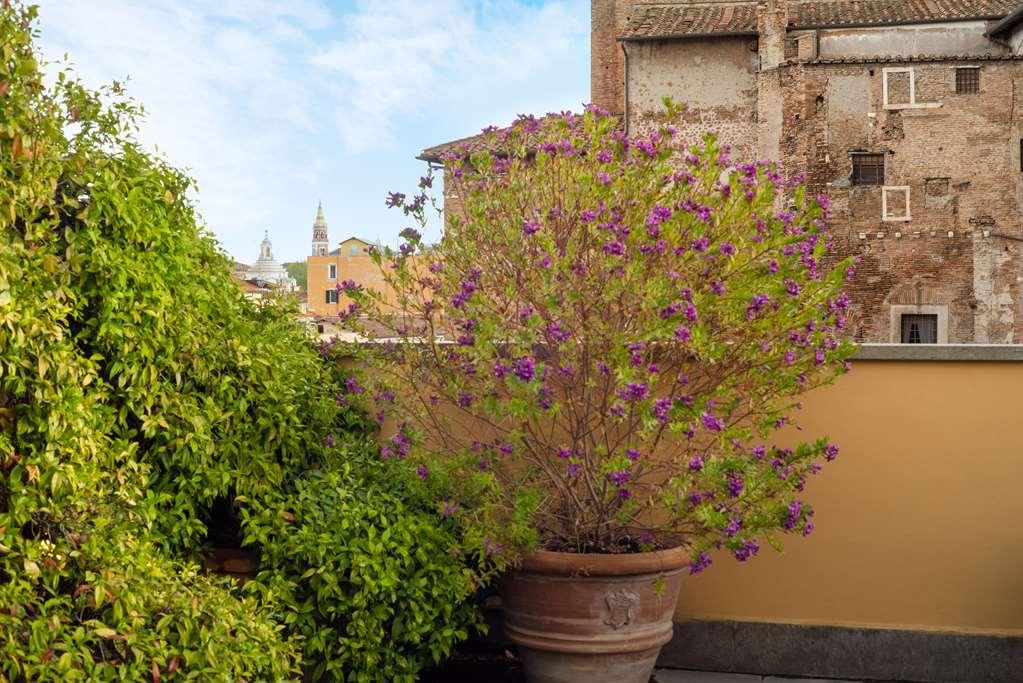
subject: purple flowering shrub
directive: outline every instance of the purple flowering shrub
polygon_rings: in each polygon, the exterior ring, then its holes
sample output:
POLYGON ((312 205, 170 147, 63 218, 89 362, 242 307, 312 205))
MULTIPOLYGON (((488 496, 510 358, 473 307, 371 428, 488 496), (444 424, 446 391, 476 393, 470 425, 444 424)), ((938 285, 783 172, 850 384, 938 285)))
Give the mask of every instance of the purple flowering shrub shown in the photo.
MULTIPOLYGON (((382 457, 409 458, 421 478, 433 481, 443 494, 442 513, 460 518, 482 557, 532 547, 572 551, 625 552, 679 544, 691 551, 694 574, 710 564, 709 550, 722 548, 744 561, 782 534, 809 535, 813 510, 800 496, 808 479, 838 452, 826 439, 785 449, 770 443, 798 406, 797 396, 845 371, 852 348, 846 332, 847 297, 840 291, 850 264, 829 256, 826 198, 810 198, 798 183, 784 180, 771 162, 735 163, 712 136, 693 149, 682 149, 671 126, 634 140, 621 133, 615 119, 591 107, 584 113, 520 118, 511 128, 490 133, 493 152, 452 155, 445 161, 445 178, 462 202, 447 217, 442 242, 428 247, 414 228, 404 231, 402 248, 375 253, 397 305, 375 293, 350 290, 382 339, 371 346, 378 409, 395 411, 400 430, 382 449, 382 457)), ((432 180, 424 178, 417 196, 391 195, 388 202, 425 226, 432 180)))

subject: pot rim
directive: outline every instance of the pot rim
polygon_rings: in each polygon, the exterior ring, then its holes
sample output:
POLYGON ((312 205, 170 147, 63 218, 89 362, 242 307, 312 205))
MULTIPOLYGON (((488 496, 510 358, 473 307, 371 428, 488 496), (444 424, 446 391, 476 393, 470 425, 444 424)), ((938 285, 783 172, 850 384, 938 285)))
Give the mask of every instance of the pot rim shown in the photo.
POLYGON ((689 555, 680 547, 663 550, 646 552, 613 554, 607 553, 572 553, 538 550, 524 556, 516 570, 531 573, 571 576, 615 576, 672 573, 679 571, 689 563, 689 555))

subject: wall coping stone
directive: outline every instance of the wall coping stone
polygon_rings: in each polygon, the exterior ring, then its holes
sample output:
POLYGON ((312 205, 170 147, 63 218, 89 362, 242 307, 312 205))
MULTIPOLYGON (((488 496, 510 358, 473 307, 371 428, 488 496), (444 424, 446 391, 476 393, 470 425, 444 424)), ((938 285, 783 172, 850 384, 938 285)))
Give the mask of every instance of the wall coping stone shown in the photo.
POLYGON ((869 343, 860 345, 858 352, 853 356, 852 361, 972 361, 1023 362, 1023 345, 1019 344, 909 344, 887 343, 869 343))

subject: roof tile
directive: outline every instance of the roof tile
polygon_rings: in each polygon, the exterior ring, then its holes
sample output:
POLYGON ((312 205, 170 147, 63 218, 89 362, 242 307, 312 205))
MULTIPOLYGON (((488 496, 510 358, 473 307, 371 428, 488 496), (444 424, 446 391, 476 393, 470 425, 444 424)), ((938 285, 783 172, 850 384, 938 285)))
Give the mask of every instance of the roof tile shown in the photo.
MULTIPOLYGON (((916 22, 925 23, 975 19, 998 19, 1010 14, 1019 4, 1018 0, 793 0, 789 6, 789 27, 795 29, 851 25, 886 25, 916 22)), ((622 40, 642 40, 700 36, 717 34, 756 35, 756 2, 747 0, 733 3, 687 1, 637 6, 622 35, 622 40)))

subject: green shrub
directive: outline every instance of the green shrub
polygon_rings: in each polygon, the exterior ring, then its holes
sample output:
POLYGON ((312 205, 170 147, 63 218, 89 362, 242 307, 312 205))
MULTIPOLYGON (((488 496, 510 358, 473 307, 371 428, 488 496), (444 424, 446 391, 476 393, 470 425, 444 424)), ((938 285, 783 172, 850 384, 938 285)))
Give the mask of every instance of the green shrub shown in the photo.
POLYGON ((471 589, 452 551, 457 541, 415 487, 400 485, 372 463, 361 459, 358 477, 323 443, 326 434, 357 440, 368 424, 362 414, 336 400, 343 374, 330 353, 319 354, 286 300, 261 307, 246 300, 230 275, 229 261, 202 226, 190 200, 192 179, 142 149, 132 136, 139 109, 115 85, 99 93, 87 90, 64 70, 44 81, 32 44, 35 9, 4 3, 0 13, 0 680, 156 680, 169 674, 210 681, 283 680, 321 663, 321 673, 348 680, 396 680, 435 659, 463 634, 474 613, 460 604, 471 589), (208 528, 225 509, 244 524, 232 532, 262 551, 265 572, 244 597, 238 588, 200 574, 195 562, 208 547, 208 528), (302 577, 313 560, 338 575, 339 585, 324 589, 323 574, 302 577), (295 509, 296 528, 265 515, 295 509), (407 546, 411 559, 401 562, 395 543, 407 546), (351 536, 366 538, 363 545, 348 544, 351 536))
POLYGON ((261 597, 271 593, 282 610, 281 620, 301 633, 308 659, 316 663, 313 676, 350 681, 412 681, 423 667, 443 660, 454 643, 465 638, 469 630, 481 622, 469 600, 475 587, 472 574, 461 561, 454 523, 438 524, 438 515, 418 480, 398 464, 381 462, 368 442, 343 450, 343 464, 323 471, 313 470, 295 482, 295 493, 254 507, 244 521, 247 539, 261 548, 264 569, 250 585, 261 597))

